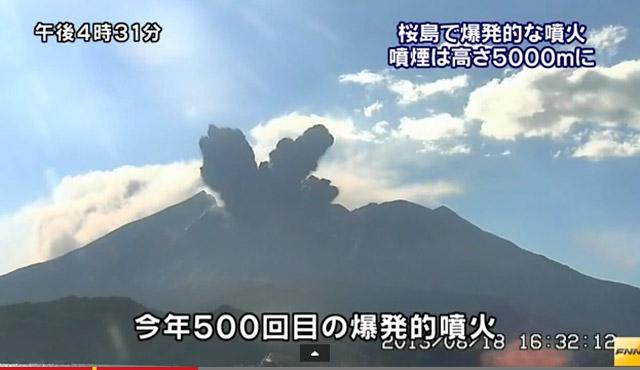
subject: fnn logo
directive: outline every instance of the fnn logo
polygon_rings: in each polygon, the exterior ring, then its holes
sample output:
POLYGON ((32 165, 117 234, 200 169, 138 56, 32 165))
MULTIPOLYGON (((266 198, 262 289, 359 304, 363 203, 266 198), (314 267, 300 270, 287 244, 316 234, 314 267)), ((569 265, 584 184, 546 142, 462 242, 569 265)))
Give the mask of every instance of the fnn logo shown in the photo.
POLYGON ((629 355, 640 355, 640 348, 620 348, 616 350, 616 354, 629 355))
POLYGON ((640 337, 616 337, 614 345, 614 366, 640 366, 640 337))

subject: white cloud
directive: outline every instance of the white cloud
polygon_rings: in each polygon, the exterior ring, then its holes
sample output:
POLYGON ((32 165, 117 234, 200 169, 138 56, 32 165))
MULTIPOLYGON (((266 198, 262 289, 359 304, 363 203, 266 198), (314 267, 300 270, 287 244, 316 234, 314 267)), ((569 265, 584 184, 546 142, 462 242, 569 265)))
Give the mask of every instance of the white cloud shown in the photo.
POLYGON ((371 163, 343 162, 323 163, 315 175, 328 178, 339 188, 340 192, 336 202, 352 209, 365 205, 371 202, 381 202, 402 199, 429 205, 435 205, 444 198, 461 194, 462 190, 459 185, 448 181, 427 181, 415 183, 408 183, 401 181, 402 175, 388 168, 380 168, 371 163))
POLYGON ((626 27, 611 25, 595 30, 589 33, 587 43, 595 48, 599 52, 603 52, 612 55, 616 53, 618 45, 626 39, 628 32, 626 27))
POLYGON ((424 146, 419 152, 434 152, 443 155, 454 155, 471 154, 471 147, 466 144, 457 144, 449 145, 451 144, 441 142, 425 141, 424 146))
POLYGON ((441 153, 447 155, 464 154, 468 154, 471 152, 471 148, 467 145, 465 144, 460 144, 452 147, 444 150, 445 151, 441 151, 441 153))
POLYGON ((109 232, 123 225, 154 213, 194 195, 201 186, 197 161, 184 163, 181 162, 161 165, 125 166, 106 171, 95 171, 62 178, 47 198, 34 202, 23 207, 14 214, 0 217, 0 243, 15 254, 16 259, 5 260, 5 264, 0 265, 0 271, 7 271, 26 264, 48 259, 62 254, 84 245, 109 232))
POLYGON ((508 150, 508 149, 504 151, 500 154, 503 156, 510 156, 512 154, 511 150, 508 150))
POLYGON ((372 104, 364 108, 363 109, 363 115, 366 117, 372 117, 374 113, 378 112, 379 111, 383 108, 383 103, 379 101, 377 101, 372 104))
POLYGON ((452 94, 458 90, 468 86, 468 75, 459 75, 451 78, 446 78, 426 83, 415 83, 408 80, 401 80, 390 82, 387 88, 398 96, 398 104, 403 105, 414 103, 418 101, 426 99, 436 94, 452 94))
POLYGON ((624 61, 610 67, 599 67, 588 69, 526 69, 502 79, 497 78, 474 90, 470 95, 464 112, 467 118, 481 121, 481 131, 483 135, 499 139, 515 139, 519 137, 542 137, 561 138, 569 133, 576 124, 593 125, 605 128, 628 125, 632 128, 640 129, 640 107, 637 103, 640 99, 640 60, 624 61))
POLYGON ((339 83, 352 83, 364 85, 371 85, 380 83, 385 81, 387 78, 386 74, 372 72, 366 69, 354 74, 344 74, 339 76, 339 83))
POLYGON ((268 159, 268 154, 276 145, 279 140, 285 137, 295 138, 300 135, 307 129, 317 124, 321 124, 325 126, 337 140, 344 141, 373 141, 375 137, 372 133, 365 130, 358 129, 351 118, 346 118, 342 119, 328 116, 321 116, 313 114, 307 115, 296 112, 293 112, 259 124, 250 130, 250 136, 253 142, 253 147, 258 162, 268 159))
POLYGON ((452 94, 459 90, 468 86, 469 82, 469 77, 465 74, 447 78, 440 79, 435 81, 422 83, 417 83, 407 80, 397 79, 391 76, 387 73, 374 73, 366 69, 354 74, 344 74, 339 76, 339 83, 354 83, 364 85, 375 85, 384 83, 387 89, 398 97, 398 104, 402 105, 406 105, 423 100, 437 94, 452 94))
POLYGON ((441 113, 434 115, 421 118, 402 117, 396 133, 398 135, 420 141, 434 141, 462 136, 465 134, 465 121, 459 118, 454 117, 447 113, 441 113))
POLYGON ((640 155, 640 134, 626 134, 612 130, 601 130, 603 131, 592 132, 586 142, 576 149, 573 153, 573 157, 581 157, 594 160, 599 160, 608 157, 628 157, 640 155))
POLYGON ((388 133, 389 131, 389 122, 383 120, 383 121, 376 122, 372 128, 371 131, 377 135, 384 135, 388 133))

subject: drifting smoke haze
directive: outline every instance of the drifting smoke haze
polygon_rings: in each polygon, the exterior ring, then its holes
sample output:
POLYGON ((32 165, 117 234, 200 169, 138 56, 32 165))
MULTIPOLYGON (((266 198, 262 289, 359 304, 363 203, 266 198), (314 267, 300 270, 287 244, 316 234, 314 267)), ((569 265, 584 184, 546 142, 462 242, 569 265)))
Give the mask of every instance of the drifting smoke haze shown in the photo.
POLYGON ((190 161, 156 165, 119 167, 108 171, 92 171, 84 174, 64 177, 53 187, 51 196, 21 208, 16 214, 0 217, 0 240, 3 244, 19 247, 9 249, 9 256, 0 266, 0 273, 31 263, 55 258, 84 245, 123 225, 159 211, 192 195, 204 186, 197 172, 197 161, 190 161))

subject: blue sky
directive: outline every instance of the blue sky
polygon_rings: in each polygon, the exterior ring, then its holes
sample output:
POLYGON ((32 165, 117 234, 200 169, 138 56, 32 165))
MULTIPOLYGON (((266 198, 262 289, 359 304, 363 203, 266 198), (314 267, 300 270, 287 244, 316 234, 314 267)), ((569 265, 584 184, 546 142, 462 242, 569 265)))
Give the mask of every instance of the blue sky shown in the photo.
POLYGON ((210 123, 243 128, 259 153, 267 150, 279 134, 295 134, 315 120, 340 130, 335 149, 318 171, 344 188, 343 201, 349 206, 401 196, 431 206, 445 204, 479 226, 590 275, 640 286, 640 210, 640 147, 638 114, 640 52, 637 2, 620 2, 606 6, 594 1, 552 2, 405 1, 395 2, 351 1, 239 1, 41 2, 0 0, 0 144, 3 154, 0 159, 0 247, 10 258, 0 263, 0 273, 75 248, 117 226, 177 201, 197 187, 198 140, 210 123), (583 78, 571 71, 556 72, 484 70, 388 70, 385 49, 396 44, 395 27, 399 20, 448 22, 469 21, 579 21, 610 42, 597 51, 600 71, 583 78), (41 44, 32 33, 35 22, 156 21, 164 28, 160 44, 41 44), (534 98, 543 100, 554 110, 538 112, 544 120, 527 127, 527 109, 508 110, 534 98), (148 185, 146 193, 129 205, 119 190, 133 178, 148 185), (401 103, 415 89, 440 81, 441 91, 401 103), (87 209, 100 209, 100 218, 91 221, 77 219, 87 209), (561 123, 570 116, 572 125, 566 131, 561 123), (373 180, 365 184, 350 172, 373 180), (366 84, 366 73, 380 81, 366 84), (587 114, 584 106, 600 110, 587 114), (448 123, 438 132, 438 122, 448 123))

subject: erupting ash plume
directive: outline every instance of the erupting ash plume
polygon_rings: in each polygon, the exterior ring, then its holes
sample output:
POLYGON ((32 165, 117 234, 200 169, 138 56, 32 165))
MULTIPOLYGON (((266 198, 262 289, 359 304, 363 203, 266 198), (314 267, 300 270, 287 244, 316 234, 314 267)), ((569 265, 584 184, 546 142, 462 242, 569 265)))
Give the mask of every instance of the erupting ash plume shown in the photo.
POLYGON ((279 141, 276 147, 269 155, 269 160, 256 165, 254 153, 251 147, 240 130, 228 128, 220 128, 210 125, 207 136, 202 137, 199 143, 203 158, 201 174, 205 183, 220 194, 229 213, 243 219, 253 216, 262 215, 266 212, 280 212, 285 211, 294 214, 301 210, 312 211, 326 207, 338 196, 338 190, 329 180, 308 175, 317 168, 319 160, 333 143, 335 139, 323 125, 316 125, 308 129, 299 137, 295 139, 285 138, 279 141))

